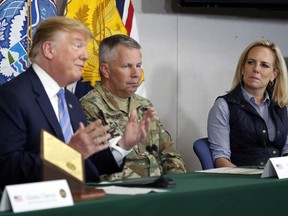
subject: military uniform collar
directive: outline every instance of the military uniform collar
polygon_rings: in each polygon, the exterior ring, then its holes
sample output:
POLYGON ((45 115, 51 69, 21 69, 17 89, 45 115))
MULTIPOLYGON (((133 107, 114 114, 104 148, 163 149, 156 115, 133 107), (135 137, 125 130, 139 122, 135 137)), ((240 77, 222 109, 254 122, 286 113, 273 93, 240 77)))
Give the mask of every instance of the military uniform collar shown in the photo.
POLYGON ((98 83, 95 88, 97 89, 97 90, 101 95, 103 99, 111 109, 116 111, 119 110, 120 110, 126 113, 130 113, 131 110, 136 109, 140 106, 142 106, 136 101, 139 101, 134 99, 138 96, 134 94, 131 97, 127 98, 127 103, 123 102, 123 99, 121 99, 118 97, 112 94, 102 83, 98 83))

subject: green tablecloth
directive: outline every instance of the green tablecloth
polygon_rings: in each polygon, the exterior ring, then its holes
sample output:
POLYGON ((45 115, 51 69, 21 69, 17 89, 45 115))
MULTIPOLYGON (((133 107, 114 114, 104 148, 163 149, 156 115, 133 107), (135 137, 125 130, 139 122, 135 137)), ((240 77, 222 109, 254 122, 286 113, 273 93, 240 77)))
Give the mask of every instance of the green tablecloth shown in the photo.
MULTIPOLYGON (((287 199, 288 189, 288 179, 269 178, 261 179, 260 175, 219 174, 190 172, 192 173, 169 175, 169 177, 174 179, 177 185, 168 192, 162 193, 153 193, 141 195, 108 195, 104 198, 93 200, 77 202, 71 207, 67 207, 37 211, 22 213, 17 213, 17 216, 28 215, 46 216, 55 215, 66 215, 71 216, 76 215, 80 216, 93 215, 98 215, 102 216, 111 215, 115 216, 128 215, 146 216, 161 215, 169 216, 188 215, 194 215, 198 216, 203 215, 225 215, 234 216, 239 215, 243 216, 254 215, 269 215, 273 216, 278 215, 286 215, 288 211, 287 199)), ((13 212, 0 212, 0 216, 13 215, 13 212)))

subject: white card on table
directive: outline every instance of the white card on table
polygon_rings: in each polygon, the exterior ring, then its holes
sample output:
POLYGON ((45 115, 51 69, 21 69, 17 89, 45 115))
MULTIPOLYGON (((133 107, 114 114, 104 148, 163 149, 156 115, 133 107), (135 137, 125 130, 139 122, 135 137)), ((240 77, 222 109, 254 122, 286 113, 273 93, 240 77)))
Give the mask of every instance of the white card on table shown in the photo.
POLYGON ((280 179, 288 178, 288 157, 277 157, 273 158, 270 158, 267 162, 264 168, 261 178, 272 177, 276 176, 280 179))
POLYGON ((32 183, 20 184, 10 185, 6 186, 3 192, 0 205, 0 211, 7 211, 12 209, 14 213, 19 212, 23 212, 37 210, 53 208, 68 206, 72 206, 74 204, 70 189, 67 181, 63 179, 64 180, 59 180, 47 181, 32 183))

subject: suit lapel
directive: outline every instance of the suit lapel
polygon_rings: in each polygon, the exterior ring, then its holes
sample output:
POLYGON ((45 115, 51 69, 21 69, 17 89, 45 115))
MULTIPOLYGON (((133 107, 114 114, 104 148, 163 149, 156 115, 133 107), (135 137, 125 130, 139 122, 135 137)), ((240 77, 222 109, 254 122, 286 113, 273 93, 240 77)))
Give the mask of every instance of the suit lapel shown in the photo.
MULTIPOLYGON (((78 129, 79 125, 79 121, 75 121, 77 120, 74 118, 76 115, 75 113, 73 104, 70 99, 68 95, 66 93, 66 101, 69 112, 70 120, 72 127, 72 128, 74 132, 78 129)), ((67 89, 66 91, 68 91, 67 89)))
POLYGON ((64 141, 63 133, 62 132, 61 127, 55 114, 55 112, 53 108, 46 92, 40 80, 32 68, 32 67, 29 68, 30 74, 29 72, 31 82, 33 87, 33 89, 37 99, 36 99, 42 111, 50 125, 53 130, 54 130, 56 137, 61 138, 62 141, 64 141))
POLYGON ((66 89, 65 91, 67 107, 68 107, 70 119, 72 127, 74 132, 78 130, 79 126, 79 122, 82 122, 85 126, 86 122, 83 121, 82 116, 78 108, 79 108, 74 98, 75 95, 73 95, 73 98, 70 91, 66 89))

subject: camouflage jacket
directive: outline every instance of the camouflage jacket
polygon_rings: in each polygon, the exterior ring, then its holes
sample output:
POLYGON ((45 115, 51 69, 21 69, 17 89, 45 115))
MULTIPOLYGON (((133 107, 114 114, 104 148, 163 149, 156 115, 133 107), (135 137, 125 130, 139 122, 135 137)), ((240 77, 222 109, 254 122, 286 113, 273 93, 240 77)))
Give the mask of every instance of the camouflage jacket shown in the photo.
POLYGON ((166 131, 154 109, 152 103, 147 99, 135 94, 129 98, 128 107, 120 103, 118 99, 114 96, 100 83, 98 83, 95 88, 88 93, 88 94, 81 98, 81 103, 88 122, 89 123, 98 119, 102 120, 103 124, 109 124, 112 137, 123 135, 130 111, 133 109, 137 109, 137 120, 141 119, 147 109, 152 108, 155 112, 152 120, 149 134, 142 142, 135 146, 131 152, 127 155, 123 171, 115 174, 102 176, 100 180, 111 180, 132 178, 152 176, 157 176, 161 173, 159 165, 162 164, 163 174, 172 173, 182 173, 186 171, 184 163, 179 154, 174 148, 174 144, 169 133, 166 131), (146 146, 150 145, 150 147, 154 143, 158 149, 158 154, 160 158, 153 155, 146 151, 146 146))

